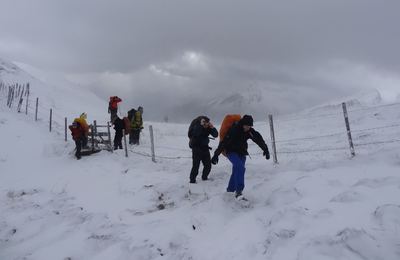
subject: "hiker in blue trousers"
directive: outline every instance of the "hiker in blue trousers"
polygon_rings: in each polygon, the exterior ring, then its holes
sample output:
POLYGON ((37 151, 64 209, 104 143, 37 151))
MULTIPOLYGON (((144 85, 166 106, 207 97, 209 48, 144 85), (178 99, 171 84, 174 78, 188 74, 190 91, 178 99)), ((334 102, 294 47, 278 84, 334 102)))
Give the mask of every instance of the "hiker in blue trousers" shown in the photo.
POLYGON ((263 151, 263 155, 269 160, 270 156, 268 148, 260 133, 253 129, 253 118, 249 115, 244 115, 239 121, 234 123, 218 146, 211 161, 214 165, 218 163, 218 157, 223 151, 232 164, 232 172, 227 189, 227 192, 235 192, 235 197, 239 199, 243 197, 242 192, 245 186, 244 180, 246 156, 249 155, 247 150, 248 148, 247 140, 250 139, 256 143, 263 151))

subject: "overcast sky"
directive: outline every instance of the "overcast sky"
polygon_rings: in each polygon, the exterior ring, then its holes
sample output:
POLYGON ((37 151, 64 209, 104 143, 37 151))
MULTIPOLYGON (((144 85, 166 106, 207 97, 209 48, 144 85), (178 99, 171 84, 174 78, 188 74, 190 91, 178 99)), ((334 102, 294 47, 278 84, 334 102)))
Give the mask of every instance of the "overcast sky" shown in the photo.
MULTIPOLYGON (((143 105, 149 116, 156 118, 180 116, 191 116, 197 113, 212 113, 207 106, 235 94, 243 95, 242 103, 252 103, 255 97, 260 97, 256 103, 259 111, 285 113, 294 111, 371 88, 378 88, 387 100, 393 101, 400 92, 400 0, 297 0, 261 1, 241 0, 160 0, 156 1, 114 0, 0 0, 0 57, 29 64, 44 70, 63 74, 70 80, 92 89, 100 96, 118 95, 123 98, 127 107, 143 105)), ((240 109, 254 112, 244 104, 240 109)))

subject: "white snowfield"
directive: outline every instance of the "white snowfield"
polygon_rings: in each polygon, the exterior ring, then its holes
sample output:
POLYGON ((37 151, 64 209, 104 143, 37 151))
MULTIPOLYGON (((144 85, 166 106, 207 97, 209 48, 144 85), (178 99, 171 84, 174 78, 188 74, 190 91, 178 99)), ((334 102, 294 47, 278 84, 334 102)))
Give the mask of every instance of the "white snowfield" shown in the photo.
MULTIPOLYGON (((48 129, 46 113, 35 123, 32 110, 26 115, 6 106, 6 95, 0 94, 0 259, 60 259, 64 260, 87 259, 121 260, 128 259, 241 259, 318 260, 400 260, 400 141, 400 128, 394 125, 400 124, 400 105, 385 106, 380 103, 356 104, 348 108, 355 143, 356 157, 350 158, 348 144, 341 107, 326 106, 288 117, 275 119, 279 165, 263 158, 260 149, 249 141, 251 158, 247 158, 244 195, 251 201, 246 205, 239 203, 229 194, 225 192, 231 170, 230 164, 221 154, 219 164, 212 168, 209 181, 202 181, 199 174, 198 183, 189 187, 189 174, 191 167, 191 155, 186 134, 188 125, 146 122, 141 145, 129 147, 129 157, 125 158, 123 149, 112 153, 105 151, 76 160, 73 155, 74 143, 70 140, 65 143, 61 118, 51 134, 48 129), (148 127, 150 123, 155 129, 156 163, 151 162, 148 127)), ((82 94, 78 99, 56 92, 46 91, 43 83, 40 94, 47 96, 43 100, 64 100, 62 105, 58 105, 58 114, 67 116, 70 107, 77 113, 90 110, 89 118, 105 122, 109 116, 106 112, 107 105, 93 96, 87 98, 82 94)), ((260 131, 271 149, 267 119, 256 118, 255 129, 260 131)), ((32 83, 32 93, 40 87, 32 83)), ((216 149, 218 139, 209 144, 216 149)), ((45 102, 42 106, 49 107, 53 104, 45 102)))

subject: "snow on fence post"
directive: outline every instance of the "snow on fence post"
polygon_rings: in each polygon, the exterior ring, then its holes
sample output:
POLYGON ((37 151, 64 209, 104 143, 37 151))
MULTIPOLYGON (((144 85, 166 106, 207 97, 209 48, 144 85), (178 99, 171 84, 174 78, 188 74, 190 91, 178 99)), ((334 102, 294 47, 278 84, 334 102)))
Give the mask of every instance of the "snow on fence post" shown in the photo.
POLYGON ((153 128, 151 124, 149 127, 150 135, 151 143, 151 147, 152 161, 155 162, 156 162, 155 157, 154 141, 153 128))
POLYGON ((65 117, 65 142, 67 142, 67 117, 65 117))
POLYGON ((50 109, 50 113, 49 124, 49 130, 51 133, 52 129, 52 109, 50 109))
POLYGON ((107 122, 108 140, 109 138, 109 147, 112 153, 113 153, 113 147, 111 141, 111 135, 110 128, 110 124, 111 123, 107 122))
POLYGON ((270 113, 268 116, 269 119, 270 131, 272 145, 273 155, 273 160, 275 164, 278 164, 277 154, 276 147, 275 136, 274 132, 273 117, 270 113))
POLYGON ((126 138, 125 129, 123 129, 123 133, 124 143, 125 153, 125 157, 128 157, 127 143, 126 138))
POLYGON ((39 98, 37 96, 36 101, 35 116, 35 121, 37 121, 38 109, 39 98))
POLYGON ((353 143, 351 133, 349 121, 348 116, 346 105, 345 101, 344 103, 343 101, 342 106, 345 122, 347 133, 349 144, 351 155, 353 157, 355 156, 355 152, 353 143))

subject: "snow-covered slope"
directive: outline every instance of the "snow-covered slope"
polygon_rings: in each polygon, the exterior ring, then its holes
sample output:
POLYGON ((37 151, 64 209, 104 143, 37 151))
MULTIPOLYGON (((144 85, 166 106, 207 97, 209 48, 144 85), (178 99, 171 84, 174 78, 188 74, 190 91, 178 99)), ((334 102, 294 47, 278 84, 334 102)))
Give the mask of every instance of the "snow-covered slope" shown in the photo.
MULTIPOLYGON (((290 118, 276 118, 276 128, 279 166, 265 160, 257 147, 249 142, 251 157, 247 160, 245 194, 251 203, 243 205, 234 200, 231 194, 225 192, 231 169, 230 163, 221 156, 219 165, 213 167, 210 181, 200 181, 189 188, 188 182, 191 165, 191 153, 187 146, 187 124, 154 123, 157 163, 151 162, 148 125, 146 121, 141 146, 129 147, 129 157, 125 158, 122 149, 113 153, 103 152, 76 161, 72 153, 74 146, 71 141, 64 143, 62 132, 49 132, 45 121, 34 122, 32 114, 24 115, 6 107, 4 98, 0 96, 0 259, 230 259, 283 259, 287 260, 366 259, 396 260, 400 258, 400 201, 400 147, 399 142, 376 143, 380 141, 393 141, 400 136, 400 128, 388 126, 400 123, 399 106, 383 106, 350 111, 349 115, 354 132, 357 157, 349 159, 348 144, 341 111, 334 107, 324 109, 325 116, 317 116, 313 113, 294 115, 290 118)), ((99 116, 108 117, 104 104, 89 101, 87 110, 99 116)), ((75 107, 81 104, 74 98, 65 97, 56 92, 46 91, 44 83, 42 92, 54 100, 68 98, 75 107)), ((260 121, 254 125, 266 139, 269 135, 269 125, 260 121)), ((212 141, 211 146, 215 148, 218 141, 212 141)), ((65 106, 65 114, 70 106, 65 106)))
MULTIPOLYGON (((30 83, 30 104, 32 111, 37 98, 39 98, 40 113, 44 116, 49 114, 48 110, 52 108, 54 113, 59 116, 54 119, 63 122, 63 117, 73 118, 79 115, 83 112, 86 112, 90 121, 94 119, 104 122, 109 118, 103 111, 107 111, 108 106, 107 101, 102 100, 91 92, 85 89, 68 82, 60 78, 60 79, 51 78, 48 82, 44 82, 34 77, 14 64, 10 62, 0 59, 0 80, 9 85, 16 84, 23 84, 30 83), (103 110, 99 109, 101 106, 103 110)), ((34 69, 40 76, 43 80, 48 80, 45 73, 37 69, 34 69)))

